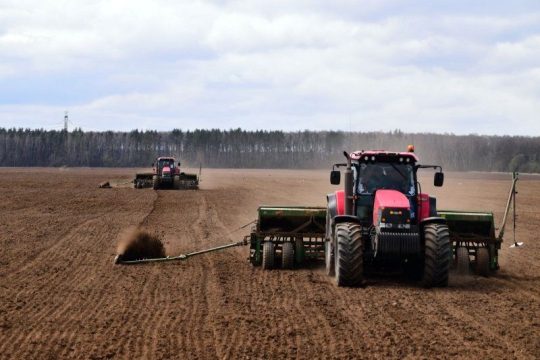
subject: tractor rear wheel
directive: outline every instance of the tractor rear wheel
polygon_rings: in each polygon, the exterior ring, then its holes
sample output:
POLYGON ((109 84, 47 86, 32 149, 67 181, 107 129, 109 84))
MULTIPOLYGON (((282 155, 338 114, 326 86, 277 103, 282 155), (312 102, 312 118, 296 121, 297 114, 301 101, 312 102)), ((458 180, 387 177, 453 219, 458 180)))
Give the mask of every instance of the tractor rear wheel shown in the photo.
POLYGON ((448 227, 446 224, 427 224, 424 228, 424 239, 425 243, 424 262, 424 270, 421 282, 423 286, 428 288, 433 287, 446 287, 448 284, 448 277, 452 252, 448 227))
POLYGON ((274 245, 271 241, 267 241, 263 243, 263 253, 262 266, 263 270, 269 270, 273 268, 274 267, 275 249, 274 245))
POLYGON ((361 285, 363 281, 363 256, 362 227, 357 224, 349 222, 336 224, 335 233, 336 244, 335 253, 335 275, 337 286, 347 286, 352 287, 361 285))
POLYGON ((285 269, 292 269, 294 265, 294 248, 293 243, 289 242, 286 242, 282 244, 282 268, 285 269))
POLYGON ((159 189, 159 177, 155 175, 154 175, 152 179, 153 187, 154 191, 155 190, 159 189))
POLYGON ((461 246, 456 249, 457 273, 461 275, 465 275, 469 273, 470 265, 470 260, 468 248, 463 246, 461 246))
POLYGON ((482 247, 483 248, 478 248, 476 254, 476 271, 479 275, 484 276, 489 276, 490 270, 490 257, 488 248, 482 247))

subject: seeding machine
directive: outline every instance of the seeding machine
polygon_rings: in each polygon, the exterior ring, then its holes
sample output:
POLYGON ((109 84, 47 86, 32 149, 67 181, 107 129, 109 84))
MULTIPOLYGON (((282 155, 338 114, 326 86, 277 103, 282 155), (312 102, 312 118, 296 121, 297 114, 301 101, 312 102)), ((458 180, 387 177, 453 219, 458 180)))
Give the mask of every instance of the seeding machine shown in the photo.
POLYGON ((199 175, 182 172, 180 168, 181 163, 176 161, 174 157, 158 157, 152 165, 152 172, 137 173, 133 181, 134 187, 138 189, 151 187, 155 190, 163 188, 178 189, 198 189, 200 178, 201 167, 199 170, 199 175))
POLYGON ((191 256, 235 246, 250 245, 249 261, 265 270, 277 268, 290 269, 301 265, 307 260, 324 260, 327 275, 334 278, 338 286, 360 286, 366 277, 375 272, 403 271, 415 278, 425 287, 447 286, 450 267, 455 267, 459 273, 466 273, 473 269, 480 275, 487 276, 499 268, 498 255, 503 239, 505 227, 512 203, 514 207, 514 234, 515 230, 515 202, 517 174, 513 174, 511 187, 501 227, 496 236, 493 212, 480 212, 437 209, 437 199, 423 192, 417 175, 420 169, 435 169, 433 184, 438 188, 444 184, 444 175, 440 165, 422 165, 410 145, 407 152, 395 152, 376 150, 368 151, 344 152, 346 162, 334 164, 330 176, 330 183, 338 186, 341 182, 340 168, 344 168, 344 188, 327 195, 327 207, 283 206, 262 206, 258 208, 258 217, 251 233, 239 242, 180 256, 157 259, 144 259, 132 261, 117 261, 117 263, 133 263, 178 260, 183 260, 191 256))

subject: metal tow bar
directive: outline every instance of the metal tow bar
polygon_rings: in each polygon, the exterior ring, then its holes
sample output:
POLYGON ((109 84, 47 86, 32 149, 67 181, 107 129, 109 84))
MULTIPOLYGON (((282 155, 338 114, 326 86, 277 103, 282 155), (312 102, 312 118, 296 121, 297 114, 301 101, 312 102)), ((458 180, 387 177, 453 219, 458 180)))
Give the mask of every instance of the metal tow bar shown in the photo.
POLYGON ((190 257, 207 253, 221 250, 233 247, 240 246, 244 246, 249 244, 246 238, 244 240, 237 242, 219 246, 207 249, 200 250, 185 254, 181 254, 176 256, 169 256, 161 258, 151 258, 135 260, 122 260, 122 255, 120 254, 116 256, 114 260, 114 264, 124 264, 128 265, 132 264, 153 263, 157 262, 180 261, 188 259, 190 257))

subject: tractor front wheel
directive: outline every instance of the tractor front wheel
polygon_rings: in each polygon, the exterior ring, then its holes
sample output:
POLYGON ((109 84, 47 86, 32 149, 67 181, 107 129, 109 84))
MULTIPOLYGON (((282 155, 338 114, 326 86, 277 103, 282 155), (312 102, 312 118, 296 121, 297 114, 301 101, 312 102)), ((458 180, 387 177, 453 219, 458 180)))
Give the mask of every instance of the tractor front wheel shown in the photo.
POLYGON ((344 286, 353 287, 362 285, 363 279, 363 254, 362 231, 362 227, 356 223, 344 222, 336 225, 335 232, 335 242, 336 246, 335 250, 335 278, 338 286, 344 286))
POLYGON ((434 287, 446 287, 448 284, 448 279, 451 257, 452 253, 448 226, 444 224, 427 224, 424 228, 425 253, 424 254, 424 270, 421 282, 422 285, 427 288, 434 287))
POLYGON ((154 191, 155 190, 159 189, 159 177, 156 175, 154 175, 152 179, 153 187, 154 191))
POLYGON ((181 185, 180 187, 180 177, 177 175, 175 175, 173 179, 173 188, 177 190, 180 189, 181 185))

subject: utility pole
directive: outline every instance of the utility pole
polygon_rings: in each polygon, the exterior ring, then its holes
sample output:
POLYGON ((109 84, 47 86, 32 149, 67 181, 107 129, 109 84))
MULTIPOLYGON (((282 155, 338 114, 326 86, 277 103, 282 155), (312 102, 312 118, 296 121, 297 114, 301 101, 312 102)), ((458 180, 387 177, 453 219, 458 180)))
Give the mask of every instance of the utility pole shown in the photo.
POLYGON ((68 123, 69 121, 68 116, 68 112, 66 109, 64 117, 64 129, 67 133, 68 131, 68 123))

